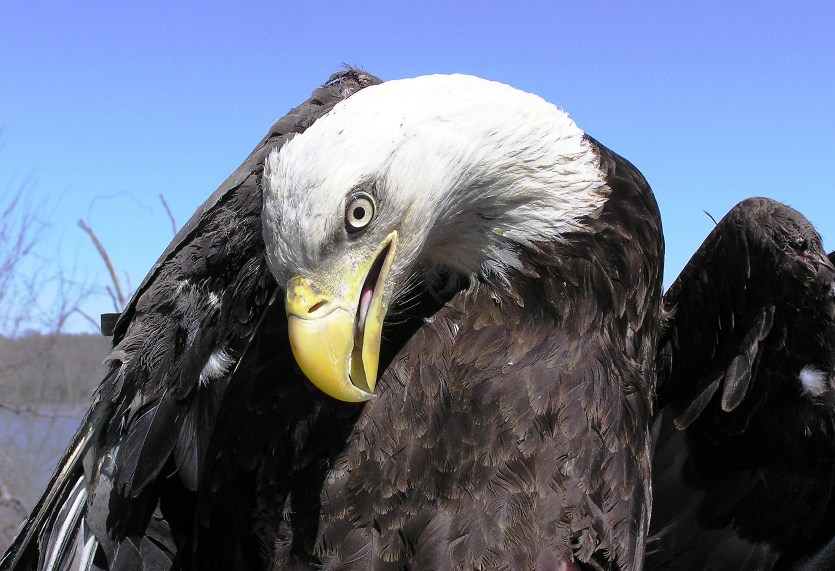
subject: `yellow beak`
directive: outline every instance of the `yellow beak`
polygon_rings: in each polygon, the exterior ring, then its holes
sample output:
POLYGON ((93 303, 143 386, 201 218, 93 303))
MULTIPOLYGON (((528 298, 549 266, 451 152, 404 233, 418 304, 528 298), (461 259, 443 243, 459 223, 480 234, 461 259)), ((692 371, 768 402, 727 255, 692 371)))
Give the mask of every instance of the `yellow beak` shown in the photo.
POLYGON ((382 326, 389 300, 391 288, 384 287, 396 250, 397 234, 396 230, 386 237, 370 256, 349 273, 344 283, 337 286, 341 293, 335 295, 311 278, 300 276, 293 277, 287 285, 285 303, 288 319, 288 333, 291 346, 298 365, 311 382, 331 397, 348 402, 361 402, 372 398, 377 379, 382 326))

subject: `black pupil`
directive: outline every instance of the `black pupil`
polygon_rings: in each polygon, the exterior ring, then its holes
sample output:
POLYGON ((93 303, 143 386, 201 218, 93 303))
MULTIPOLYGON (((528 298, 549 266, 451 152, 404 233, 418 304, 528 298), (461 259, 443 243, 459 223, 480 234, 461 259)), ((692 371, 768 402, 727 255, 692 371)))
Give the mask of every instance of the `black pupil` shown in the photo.
POLYGON ((358 206, 354 208, 353 215, 355 219, 355 220, 360 221, 365 217, 365 210, 362 206, 358 206))

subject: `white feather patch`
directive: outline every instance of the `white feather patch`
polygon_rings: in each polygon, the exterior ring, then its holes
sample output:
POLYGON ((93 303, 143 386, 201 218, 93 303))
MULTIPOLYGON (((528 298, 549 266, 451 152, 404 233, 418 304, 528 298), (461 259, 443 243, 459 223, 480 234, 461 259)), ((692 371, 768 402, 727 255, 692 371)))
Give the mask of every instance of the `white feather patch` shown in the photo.
POLYGON ((60 525, 53 531, 49 541, 49 546, 44 569, 50 571, 62 568, 65 562, 61 560, 66 554, 69 543, 80 526, 81 516, 86 507, 87 491, 84 485, 84 477, 80 476, 77 481, 67 501, 72 500, 71 504, 62 507, 59 517, 60 525))
POLYGON ((824 371, 817 369, 810 365, 807 365, 800 370, 799 379, 806 393, 814 397, 820 397, 828 390, 827 375, 824 371))
POLYGON ((84 528, 85 538, 83 543, 83 547, 80 558, 79 569, 82 570, 89 570, 93 568, 93 562, 99 543, 96 538, 95 535, 90 532, 85 523, 84 528))
POLYGON ((200 386, 206 387, 210 381, 222 378, 228 374, 235 361, 222 347, 213 352, 210 356, 200 374, 199 381, 200 386))

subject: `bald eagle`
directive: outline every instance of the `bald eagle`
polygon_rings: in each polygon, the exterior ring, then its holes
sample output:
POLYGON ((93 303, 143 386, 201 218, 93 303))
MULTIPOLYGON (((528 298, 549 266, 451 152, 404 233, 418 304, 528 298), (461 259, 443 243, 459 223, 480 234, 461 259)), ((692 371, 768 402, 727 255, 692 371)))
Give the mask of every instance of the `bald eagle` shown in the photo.
POLYGON ((431 76, 382 84, 364 73, 352 69, 337 76, 277 126, 181 232, 145 281, 115 327, 109 372, 46 494, 4 560, 4 568, 60 568, 72 559, 83 568, 568 569, 640 569, 650 508, 650 405, 655 379, 654 355, 660 316, 663 245, 658 210, 649 185, 634 167, 583 133, 565 113, 540 98, 491 81, 465 76, 431 76))

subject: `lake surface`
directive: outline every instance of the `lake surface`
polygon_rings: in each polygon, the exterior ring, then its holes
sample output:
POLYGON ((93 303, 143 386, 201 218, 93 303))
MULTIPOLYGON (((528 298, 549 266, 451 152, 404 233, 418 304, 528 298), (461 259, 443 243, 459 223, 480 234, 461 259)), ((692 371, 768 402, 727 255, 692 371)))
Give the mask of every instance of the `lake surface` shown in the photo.
POLYGON ((37 501, 51 477, 53 471, 75 432, 87 408, 88 404, 44 404, 18 406, 19 412, 0 408, 0 552, 4 551, 19 525, 37 501))

